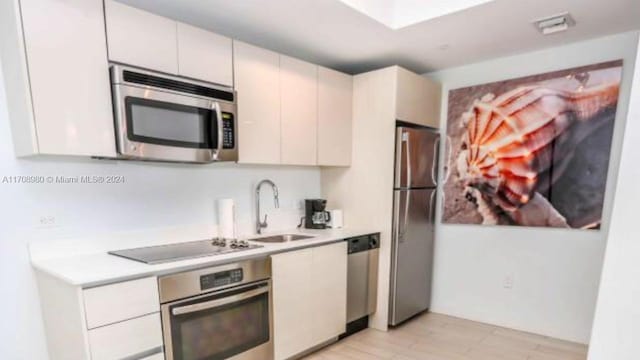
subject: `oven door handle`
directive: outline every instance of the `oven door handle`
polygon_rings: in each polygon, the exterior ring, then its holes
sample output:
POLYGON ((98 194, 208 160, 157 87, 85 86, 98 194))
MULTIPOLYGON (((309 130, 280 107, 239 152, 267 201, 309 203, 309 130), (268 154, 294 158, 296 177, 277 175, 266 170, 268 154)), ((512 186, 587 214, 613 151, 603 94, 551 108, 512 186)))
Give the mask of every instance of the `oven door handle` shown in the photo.
POLYGON ((250 298, 265 293, 269 291, 269 287, 264 287, 262 288, 256 289, 235 295, 223 298, 196 304, 173 308, 171 313, 174 315, 180 315, 192 313, 218 307, 224 305, 235 302, 250 298))
POLYGON ((212 107, 216 113, 217 123, 217 149, 213 156, 213 160, 217 160, 218 157, 223 149, 223 123, 221 107, 218 102, 213 102, 212 107))

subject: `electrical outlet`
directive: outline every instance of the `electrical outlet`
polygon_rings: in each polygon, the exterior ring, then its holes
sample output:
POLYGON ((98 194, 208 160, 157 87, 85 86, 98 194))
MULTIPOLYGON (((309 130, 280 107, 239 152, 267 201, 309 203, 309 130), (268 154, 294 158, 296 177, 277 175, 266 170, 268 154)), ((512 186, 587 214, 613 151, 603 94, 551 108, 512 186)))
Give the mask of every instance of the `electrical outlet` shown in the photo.
POLYGON ((514 285, 514 281, 513 276, 509 275, 506 275, 503 281, 503 288, 508 289, 512 289, 514 285))
POLYGON ((55 216, 51 215, 44 215, 46 216, 41 216, 37 219, 36 226, 38 228, 52 228, 57 226, 57 220, 55 216))

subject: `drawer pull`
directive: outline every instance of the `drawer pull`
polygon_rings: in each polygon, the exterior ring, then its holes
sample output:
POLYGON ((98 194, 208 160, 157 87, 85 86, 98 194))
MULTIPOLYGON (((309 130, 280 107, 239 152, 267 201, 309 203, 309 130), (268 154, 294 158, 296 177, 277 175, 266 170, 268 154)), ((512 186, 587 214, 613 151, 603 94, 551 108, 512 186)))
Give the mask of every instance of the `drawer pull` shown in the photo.
POLYGON ((121 359, 122 360, 144 360, 144 359, 156 354, 161 353, 164 351, 163 346, 162 345, 138 353, 133 355, 128 356, 121 359))

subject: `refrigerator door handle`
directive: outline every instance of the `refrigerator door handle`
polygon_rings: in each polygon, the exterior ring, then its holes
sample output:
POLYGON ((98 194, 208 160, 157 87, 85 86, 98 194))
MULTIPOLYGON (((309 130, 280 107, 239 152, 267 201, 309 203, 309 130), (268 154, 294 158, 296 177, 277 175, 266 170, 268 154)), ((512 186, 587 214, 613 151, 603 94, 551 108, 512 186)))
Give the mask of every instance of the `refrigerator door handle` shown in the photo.
POLYGON ((447 182, 451 172, 451 159, 453 148, 452 149, 451 137, 447 135, 446 142, 445 156, 444 163, 444 170, 443 183, 447 182))
POLYGON ((434 226, 435 224, 435 211, 436 203, 434 200, 436 199, 435 196, 437 192, 435 189, 431 194, 430 196, 429 207, 429 219, 434 226))
POLYGON ((405 144, 406 150, 406 164, 407 188, 411 188, 412 178, 412 174, 411 170, 412 166, 411 160, 410 145, 410 136, 409 132, 403 132, 402 139, 405 144))
POLYGON ((393 200, 393 229, 395 240, 395 242, 400 241, 400 194, 398 193, 397 197, 394 193, 393 200))
POLYGON ((437 173, 438 167, 439 153, 440 137, 437 137, 434 143, 433 159, 431 173, 431 177, 434 185, 438 185, 437 173))
POLYGON ((407 228, 408 226, 408 221, 410 205, 410 192, 408 191, 404 191, 405 195, 405 199, 404 216, 403 226, 399 242, 404 242, 405 237, 407 228))

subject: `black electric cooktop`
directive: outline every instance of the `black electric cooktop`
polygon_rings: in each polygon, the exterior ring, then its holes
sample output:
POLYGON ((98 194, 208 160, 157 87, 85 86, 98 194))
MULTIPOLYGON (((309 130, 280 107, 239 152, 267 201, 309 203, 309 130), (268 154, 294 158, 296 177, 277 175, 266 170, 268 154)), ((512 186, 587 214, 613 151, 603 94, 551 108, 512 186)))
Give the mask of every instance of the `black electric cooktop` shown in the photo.
POLYGON ((263 247, 260 245, 252 244, 243 240, 232 240, 210 239, 204 240, 172 244, 111 251, 110 250, 109 254, 148 264, 156 264, 182 260, 228 253, 258 248, 263 247))

